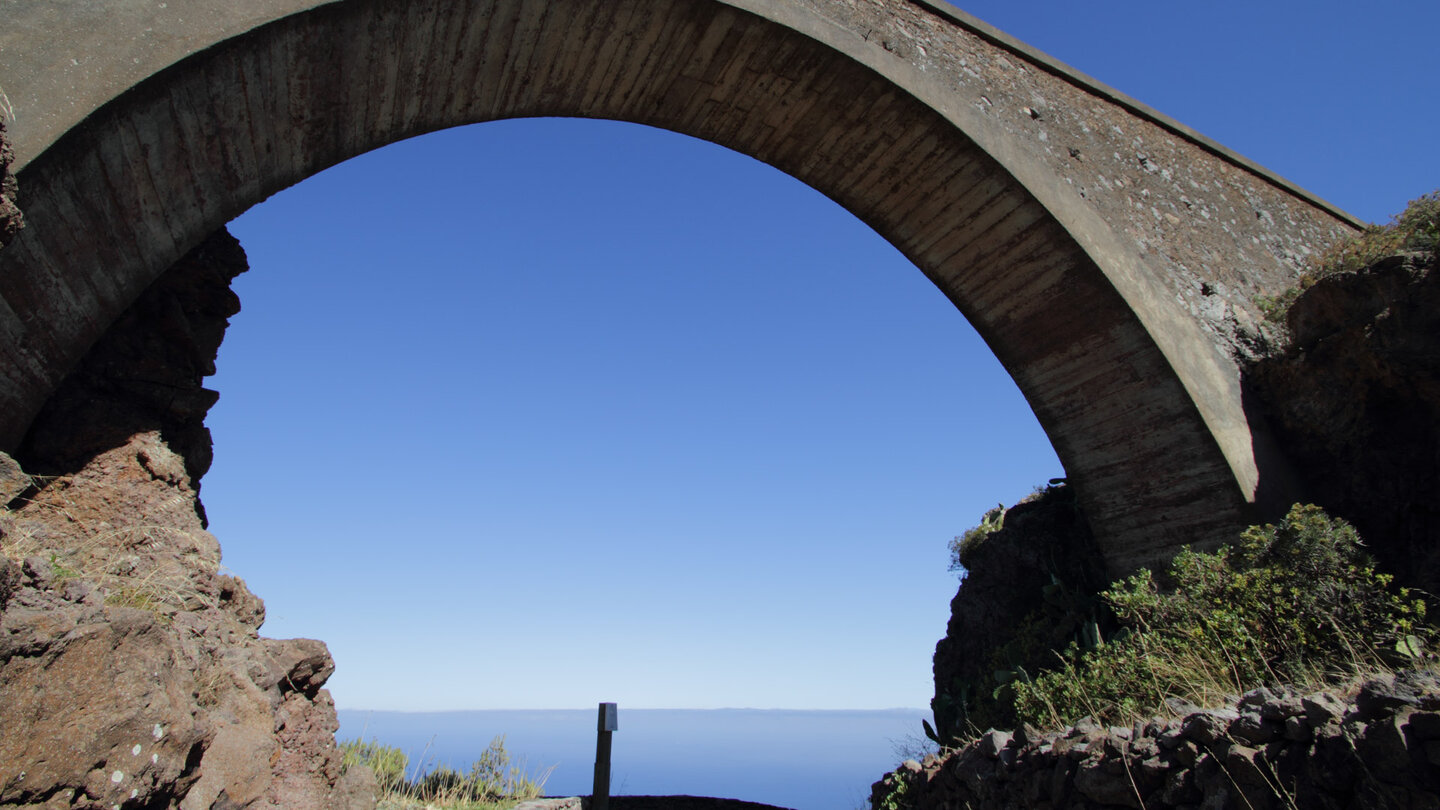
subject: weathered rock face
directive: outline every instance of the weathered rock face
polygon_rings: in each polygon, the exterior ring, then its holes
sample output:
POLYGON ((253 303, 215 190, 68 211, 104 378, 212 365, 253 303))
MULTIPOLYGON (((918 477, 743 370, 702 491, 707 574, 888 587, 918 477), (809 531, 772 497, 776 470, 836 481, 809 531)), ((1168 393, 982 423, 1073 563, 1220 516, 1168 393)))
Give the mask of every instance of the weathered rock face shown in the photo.
POLYGON ((236 303, 227 285, 246 265, 235 239, 221 232, 168 272, 102 339, 45 410, 24 446, 24 467, 0 453, 0 458, 0 635, 0 806, 102 808, 374 808, 373 783, 360 769, 342 775, 333 704, 323 686, 334 668, 325 646, 317 641, 260 639, 264 607, 239 579, 219 573, 220 545, 205 529, 197 495, 197 479, 209 464, 210 440, 201 420, 216 396, 200 387, 236 303))
POLYGON ((264 608, 239 579, 219 574, 219 544, 201 527, 184 463, 152 430, 96 456, 78 472, 47 481, 0 513, 0 538, 5 554, 0 566, 0 709, 0 806, 240 808, 245 807, 327 808, 373 806, 373 798, 347 795, 333 736, 337 725, 332 703, 321 687, 334 668, 322 643, 305 640, 276 641, 257 637, 264 608))
POLYGON ((1016 505, 1005 512, 1003 526, 980 541, 965 557, 967 573, 951 604, 951 615, 945 637, 938 642, 934 657, 936 696, 932 702, 938 735, 945 739, 963 735, 971 724, 986 725, 1010 721, 996 714, 994 701, 985 699, 1000 685, 994 678, 995 670, 1022 667, 1036 673, 1039 662, 1005 657, 1007 652, 1022 653, 1011 643, 1022 629, 1036 636, 1048 665, 1054 657, 1047 650, 1063 648, 1091 615, 1091 597, 1107 583, 1104 563, 1068 486, 1053 487, 1038 497, 1016 505))
POLYGON ((1246 380, 1275 426, 1280 441, 1297 466, 1313 501, 1354 524, 1383 566, 1403 582, 1440 595, 1440 270, 1434 257, 1396 256, 1363 271, 1324 278, 1305 291, 1289 310, 1287 321, 1292 340, 1284 352, 1253 364, 1246 380))
POLYGON ((886 797, 900 799, 900 806, 919 809, 1017 810, 1021 808, 1250 808, 1415 808, 1440 806, 1440 685, 1431 673, 1409 672, 1368 682, 1351 694, 1251 691, 1226 708, 1195 711, 1125 727, 1104 728, 1086 720, 1062 732, 1031 736, 992 731, 946 756, 908 762, 872 787, 872 807, 884 807, 886 797))
POLYGON ((7 244, 11 239, 23 226, 23 218, 17 204, 17 185, 11 170, 11 166, 14 157, 12 149, 6 137, 6 130, 3 118, 0 118, 0 248, 7 244))

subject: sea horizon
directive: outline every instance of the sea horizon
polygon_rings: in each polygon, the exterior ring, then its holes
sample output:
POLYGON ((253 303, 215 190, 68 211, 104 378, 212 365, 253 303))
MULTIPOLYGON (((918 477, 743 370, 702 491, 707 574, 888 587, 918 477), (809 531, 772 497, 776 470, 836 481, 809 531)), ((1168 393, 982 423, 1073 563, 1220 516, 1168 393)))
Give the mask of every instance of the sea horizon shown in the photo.
MULTIPOLYGON (((900 706, 876 708, 806 708, 731 706, 711 707, 639 707, 619 706, 623 710, 629 712, 649 712, 653 711, 672 712, 807 712, 826 713, 841 712, 864 713, 908 712, 930 711, 922 708, 900 706)), ((588 711, 595 714, 598 710, 598 703, 582 707, 519 707, 497 708, 423 709, 388 709, 336 706, 336 711, 353 714, 364 713, 407 714, 411 715, 426 714, 455 714, 472 712, 483 713, 516 712, 565 712, 588 711)))
MULTIPOLYGON (((629 709, 619 706, 619 727, 612 737, 612 795, 695 795, 739 799, 801 810, 854 810, 867 806, 870 785, 903 760, 903 749, 923 744, 920 720, 930 718, 928 709, 785 709, 720 708, 702 709, 629 709)), ((551 769, 543 790, 546 796, 589 795, 592 787, 597 707, 578 709, 482 709, 438 711, 339 709, 339 740, 374 740, 403 750, 411 761, 411 771, 426 772, 441 765, 465 771, 496 735, 505 737, 505 749, 533 775, 551 769)))

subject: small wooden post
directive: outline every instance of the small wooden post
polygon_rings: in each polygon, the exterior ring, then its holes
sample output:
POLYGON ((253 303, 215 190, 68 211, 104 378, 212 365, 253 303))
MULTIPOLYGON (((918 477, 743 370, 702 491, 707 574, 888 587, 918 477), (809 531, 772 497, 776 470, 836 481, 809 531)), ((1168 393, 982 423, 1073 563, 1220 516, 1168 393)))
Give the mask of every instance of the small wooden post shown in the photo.
POLYGON ((618 727, 618 708, 616 703, 600 703, 598 714, 597 743, 594 773, 594 783, 591 802, 591 810, 609 810, 611 766, 611 735, 618 727))

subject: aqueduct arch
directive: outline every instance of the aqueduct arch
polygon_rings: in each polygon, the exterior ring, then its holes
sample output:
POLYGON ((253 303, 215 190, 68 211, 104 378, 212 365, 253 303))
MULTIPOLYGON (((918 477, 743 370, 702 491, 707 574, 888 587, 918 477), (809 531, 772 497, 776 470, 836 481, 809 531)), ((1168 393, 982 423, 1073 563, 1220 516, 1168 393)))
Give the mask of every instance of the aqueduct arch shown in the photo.
POLYGON ((1355 226, 1352 219, 1151 111, 930 0, 370 0, 153 3, 99 0, 79 9, 42 0, 1 0, 0 85, 8 93, 26 229, 0 256, 0 449, 14 449, 49 393, 107 326, 160 273, 204 237, 263 198, 346 158, 397 140, 450 126, 525 115, 610 118, 657 126, 715 142, 772 164, 838 201, 907 255, 976 326, 1030 401, 1081 496, 1111 566, 1124 569, 1167 556, 1180 545, 1222 537, 1273 487, 1260 432, 1246 416, 1234 357, 1253 321, 1252 298, 1285 286, 1309 251, 1355 226))

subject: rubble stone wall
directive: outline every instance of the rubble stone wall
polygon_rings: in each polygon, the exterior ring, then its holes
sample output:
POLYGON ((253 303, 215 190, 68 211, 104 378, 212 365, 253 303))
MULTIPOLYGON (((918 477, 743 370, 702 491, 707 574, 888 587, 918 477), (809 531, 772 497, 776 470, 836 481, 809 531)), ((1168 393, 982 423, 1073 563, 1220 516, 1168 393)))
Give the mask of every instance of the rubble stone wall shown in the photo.
POLYGON ((1351 694, 1251 691, 1226 708, 1203 710, 1175 705, 1175 716, 1107 729, 1087 720, 1056 734, 991 731, 949 756, 907 762, 872 787, 872 806, 932 810, 1020 810, 1134 808, 1153 810, 1266 810, 1284 808, 1440 808, 1440 685, 1431 673, 1409 672, 1366 682, 1351 694))

